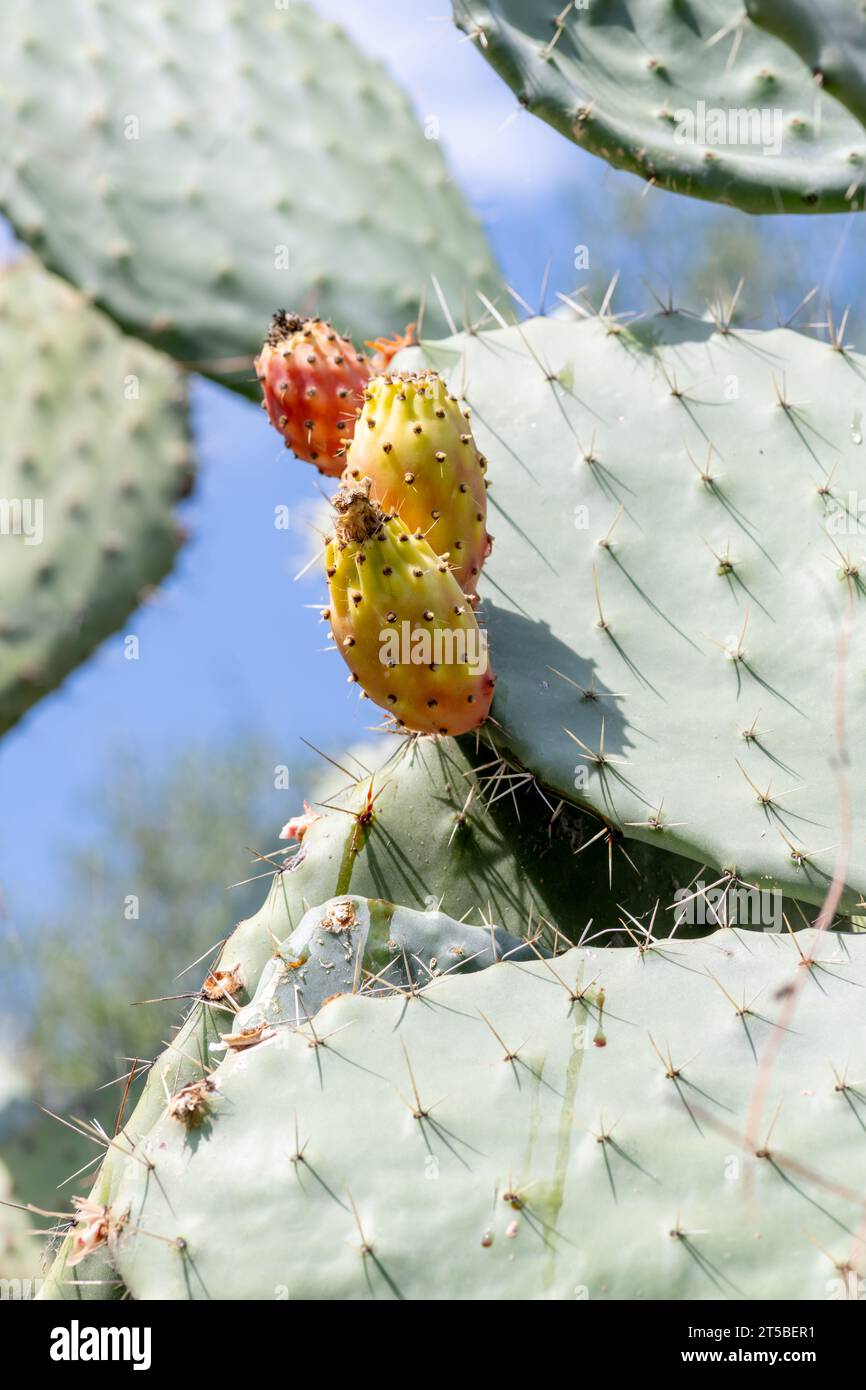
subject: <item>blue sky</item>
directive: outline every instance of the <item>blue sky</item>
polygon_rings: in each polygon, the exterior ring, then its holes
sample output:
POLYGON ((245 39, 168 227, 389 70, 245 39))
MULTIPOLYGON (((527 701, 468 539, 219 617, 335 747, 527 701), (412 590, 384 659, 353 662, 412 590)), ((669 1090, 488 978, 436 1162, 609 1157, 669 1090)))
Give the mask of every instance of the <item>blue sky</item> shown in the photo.
MULTIPOLYGON (((123 631, 140 637, 141 660, 124 661, 120 633, 0 743, 0 794, 5 813, 0 831, 0 892, 13 924, 61 899, 64 849, 92 832, 92 809, 116 764, 116 750, 134 750, 156 765, 190 742, 209 745, 238 733, 264 733, 287 764, 301 755, 301 734, 335 752, 358 738, 375 719, 350 690, 337 655, 322 653, 324 633, 307 605, 322 600, 318 576, 294 585, 291 578, 310 552, 309 517, 317 502, 314 470, 290 460, 258 409, 207 383, 195 382, 193 406, 200 474, 196 493, 183 512, 192 537, 155 601, 128 621, 123 631), (278 504, 290 507, 295 523, 289 532, 275 530, 272 517, 278 504)), ((569 290, 575 282, 574 247, 584 242, 624 269, 624 291, 638 293, 643 274, 660 288, 676 280, 681 248, 664 231, 672 217, 696 246, 711 227, 740 221, 740 215, 654 191, 646 199, 646 223, 639 241, 616 221, 620 195, 635 182, 575 148, 518 107, 512 95, 450 23, 446 0, 316 0, 317 8, 345 23, 360 43, 385 60, 414 99, 420 119, 435 115, 454 176, 484 222, 507 280, 535 305, 548 258, 552 258, 551 287, 569 290)), ((786 258, 803 287, 826 281, 843 301, 857 262, 864 263, 864 219, 764 219, 767 255, 786 258)))

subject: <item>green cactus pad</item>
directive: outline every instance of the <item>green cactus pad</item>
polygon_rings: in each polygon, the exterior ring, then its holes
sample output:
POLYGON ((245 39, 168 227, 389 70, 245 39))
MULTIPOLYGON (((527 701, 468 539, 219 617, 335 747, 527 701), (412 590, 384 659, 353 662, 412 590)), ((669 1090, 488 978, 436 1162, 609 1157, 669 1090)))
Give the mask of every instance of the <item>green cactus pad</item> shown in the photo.
POLYGON ((238 1012, 232 1028, 235 1033, 264 1024, 269 1028, 307 1023, 334 994, 357 991, 378 994, 414 990, 445 974, 475 972, 503 959, 532 960, 540 950, 494 926, 472 926, 435 911, 420 912, 379 900, 346 895, 309 910, 293 933, 279 945, 264 969, 250 1004, 238 1012))
POLYGON ((696 942, 667 944, 653 952, 572 950, 553 963, 501 963, 474 975, 436 980, 417 997, 337 996, 304 1029, 284 1029, 221 1062, 207 1126, 192 1133, 164 1112, 123 1172, 111 1213, 128 1218, 111 1252, 120 1276, 135 1299, 707 1299, 822 1299, 846 1297, 848 1272, 862 1257, 863 1199, 856 1180, 864 1155, 860 992, 866 984, 866 942, 807 932, 793 938, 726 932, 696 942))
MULTIPOLYGON (((425 138, 404 97, 379 63, 365 57, 341 31, 298 0, 277 7, 270 1, 196 0, 131 8, 120 0, 82 0, 34 7, 25 0, 10 0, 0 15, 0 124, 16 154, 0 172, 0 204, 21 236, 57 271, 81 287, 130 331, 254 397, 259 393, 251 361, 276 306, 322 314, 360 338, 404 330, 434 272, 449 300, 459 303, 464 289, 492 289, 494 269, 484 237, 452 182, 435 140, 425 138)), ((438 302, 431 294, 430 313, 438 319, 438 302)))
POLYGON ((751 19, 783 40, 801 57, 820 86, 848 108, 862 125, 866 125, 866 8, 856 0, 745 0, 745 7, 751 19))
MULTIPOLYGON (((659 899, 670 901, 677 888, 689 884, 699 864, 654 854, 652 847, 638 846, 631 865, 615 843, 611 886, 608 844, 604 836, 588 844, 605 826, 564 806, 539 792, 529 776, 517 777, 472 735, 459 740, 395 740, 394 754, 379 771, 354 783, 347 775, 345 789, 312 809, 321 817, 307 831, 299 854, 271 891, 272 928, 280 940, 295 925, 307 907, 345 893, 400 902, 417 909, 437 909, 475 925, 496 920, 511 936, 521 936, 545 923, 576 940, 592 919, 599 927, 619 925, 612 897, 639 916, 659 899)), ((254 917, 249 925, 249 941, 262 937, 254 917)))
MULTIPOLYGON (((387 936, 401 945, 394 983, 408 987, 401 947, 434 931, 435 945, 418 961, 411 985, 422 985, 431 974, 431 952, 443 973, 466 970, 497 921, 498 955, 517 955, 519 938, 542 933, 537 949, 582 937, 600 944, 648 941, 676 930, 681 937, 705 929, 676 923, 676 893, 692 893, 696 880, 716 881, 693 862, 640 843, 623 844, 616 831, 544 796, 527 775, 518 775, 469 736, 463 740, 405 741, 381 771, 329 797, 284 872, 275 880, 259 913, 238 925, 221 952, 220 967, 237 971, 241 984, 232 1001, 246 1011, 257 989, 272 990, 274 950, 305 968, 301 996, 288 986, 289 1007, 310 1012, 317 1002, 356 983, 374 991, 377 985, 362 972, 379 973, 394 958, 380 950, 393 899, 401 897, 412 906, 400 909, 399 930, 387 936), (316 961, 304 963, 304 952, 322 915, 310 905, 347 894, 355 905, 370 897, 373 927, 367 951, 340 954, 340 939, 317 930, 316 961), (451 960, 447 954, 455 944, 466 953, 451 960)), ((108 1153, 93 1190, 99 1201, 111 1201, 127 1161, 124 1151, 129 1140, 141 1143, 166 1110, 162 1071, 172 1092, 195 1080, 233 1022, 230 1008, 197 1001, 158 1065, 150 1073, 118 1147, 108 1153)), ((64 1266, 68 1246, 63 1247, 46 1287, 47 1298, 119 1297, 124 1288, 113 1269, 96 1256, 71 1271, 64 1266)), ((795 904, 787 904, 787 919, 797 928, 809 919, 795 904)))
MULTIPOLYGON (((304 837, 301 849, 273 881, 261 911, 238 925, 222 950, 220 966, 239 971, 241 985, 234 1002, 247 1003, 276 944, 297 932, 312 905, 346 895, 406 903, 425 914, 444 912, 470 929, 496 922, 511 940, 537 934, 553 946, 585 935, 607 942, 614 932, 640 931, 653 920, 653 934, 665 935, 673 929, 674 915, 667 910, 679 891, 688 890, 701 866, 640 844, 627 854, 588 818, 564 806, 556 816, 528 779, 513 779, 507 767, 491 767, 488 749, 475 752, 467 740, 409 741, 398 746, 393 759, 381 771, 329 799, 304 837)), ((191 1078, 190 1062, 204 1055, 226 1025, 227 1010, 197 1003, 177 1040, 178 1085, 191 1078)), ((164 1103, 162 1089, 150 1080, 129 1125, 138 1132, 147 1128, 164 1103)))
POLYGON ((841 906, 850 912, 866 889, 866 817, 857 790, 866 776, 864 589, 858 569, 866 511, 862 492, 866 364, 861 357, 792 331, 740 332, 677 312, 627 326, 611 319, 539 320, 402 354, 397 364, 413 367, 424 359, 464 389, 479 446, 489 459, 490 528, 496 539, 480 587, 497 686, 492 737, 509 761, 528 770, 554 794, 586 804, 633 837, 820 904, 839 860, 845 887, 841 906), (840 679, 847 706, 842 750, 837 722, 840 679), (848 835, 843 782, 853 800, 848 835), (850 615, 848 654, 838 655, 850 615))
POLYGON ((863 207, 866 172, 866 15, 852 0, 748 0, 745 10, 740 0, 592 0, 591 5, 555 5, 536 0, 454 0, 454 17, 526 107, 587 150, 662 187, 758 213, 855 210, 863 207))
MULTIPOLYGON (((405 741, 382 770, 349 786, 315 808, 321 817, 307 830, 300 848, 271 886, 261 911, 237 927, 221 951, 220 966, 237 971, 242 985, 233 998, 235 1005, 247 1006, 278 943, 304 930, 305 914, 317 903, 344 896, 403 901, 430 922, 447 912, 468 938, 487 924, 498 922, 511 940, 539 933, 550 944, 581 936, 603 942, 625 941, 651 928, 654 936, 666 935, 674 928, 675 914, 667 910, 679 891, 689 890, 701 866, 641 844, 625 846, 605 826, 540 794, 530 778, 516 776, 472 737, 461 740, 405 741), (362 819, 372 800, 373 819, 362 819)), ((169 1064, 173 1091, 201 1075, 199 1066, 232 1023, 230 1008, 196 1001, 162 1061, 169 1064)), ((91 1262, 67 1272, 62 1252, 50 1283, 51 1297, 98 1297, 117 1288, 116 1278, 91 1262), (90 1285, 88 1278, 109 1281, 90 1285)), ((157 1073, 151 1073, 124 1128, 125 1135, 141 1141, 165 1109, 165 1092, 157 1073)), ((100 1200, 110 1200, 126 1160, 117 1147, 108 1154, 94 1189, 100 1200)))
POLYGON ((180 535, 173 511, 174 501, 188 490, 192 477, 184 380, 170 361, 121 335, 105 315, 90 307, 75 290, 27 261, 0 272, 0 632, 0 731, 5 731, 123 622, 147 591, 170 571, 180 535))

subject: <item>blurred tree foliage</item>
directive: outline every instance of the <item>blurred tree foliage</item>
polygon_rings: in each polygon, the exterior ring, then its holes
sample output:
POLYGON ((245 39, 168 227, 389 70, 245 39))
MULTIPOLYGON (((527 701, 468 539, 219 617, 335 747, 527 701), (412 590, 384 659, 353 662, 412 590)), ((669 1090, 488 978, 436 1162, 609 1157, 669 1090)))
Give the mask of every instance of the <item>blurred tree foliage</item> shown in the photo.
POLYGON ((177 1020, 182 1001, 136 1006, 137 1001, 196 990, 212 951, 238 921, 258 910, 267 889, 263 866, 246 847, 266 853, 279 846, 279 828, 302 804, 303 790, 275 788, 279 758, 258 742, 245 741, 231 747, 185 752, 158 773, 136 761, 120 757, 88 848, 71 852, 65 910, 29 929, 36 974, 30 1045, 52 1087, 68 1094, 88 1089, 123 1071, 125 1056, 152 1057, 177 1020), (185 974, 179 973, 204 953, 206 959, 185 974), (228 886, 255 877, 254 881, 234 889, 228 886))
MULTIPOLYGON (((615 274, 620 273, 611 309, 654 311, 671 296, 674 304, 702 316, 711 308, 727 315, 737 294, 732 321, 742 327, 770 327, 792 315, 813 288, 816 292, 795 319, 796 326, 820 334, 827 319, 827 287, 847 241, 850 219, 823 220, 822 255, 816 260, 813 251, 814 231, 807 236, 799 226, 796 235, 785 218, 750 217, 725 207, 708 205, 613 177, 604 203, 582 204, 572 214, 580 238, 590 250, 590 268, 576 277, 592 306, 599 307, 615 274)), ((864 350, 864 317, 857 304, 857 286, 847 286, 852 300, 847 341, 864 350)), ((838 324, 848 303, 833 303, 834 320, 838 324)))

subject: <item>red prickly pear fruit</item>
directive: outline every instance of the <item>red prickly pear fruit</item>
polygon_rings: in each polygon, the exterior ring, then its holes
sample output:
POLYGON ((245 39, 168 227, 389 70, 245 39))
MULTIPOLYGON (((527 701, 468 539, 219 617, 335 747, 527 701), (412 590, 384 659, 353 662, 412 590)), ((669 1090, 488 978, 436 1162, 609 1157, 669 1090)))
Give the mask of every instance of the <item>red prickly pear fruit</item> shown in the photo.
POLYGON ((345 466, 344 452, 355 426, 355 419, 371 369, 367 357, 356 349, 350 339, 337 333, 330 323, 317 318, 307 319, 281 311, 274 315, 270 331, 255 364, 264 397, 263 405, 270 420, 297 457, 315 464, 321 473, 338 477, 345 466))
POLYGON ((486 461, 475 445, 468 414, 435 371, 416 374, 376 375, 367 383, 363 405, 351 442, 347 444, 345 481, 355 482, 366 476, 372 480, 372 494, 385 511, 395 511, 408 528, 426 538, 436 554, 448 557, 455 578, 465 593, 474 599, 481 569, 492 544, 487 528, 486 461))
POLYGON ((485 634, 479 628, 471 606, 446 563, 424 539, 412 534, 396 515, 385 513, 371 497, 369 478, 344 486, 333 499, 336 513, 334 535, 325 543, 330 605, 326 612, 336 645, 363 693, 392 715, 399 726, 425 734, 462 734, 481 725, 489 713, 495 682, 489 666, 485 634))

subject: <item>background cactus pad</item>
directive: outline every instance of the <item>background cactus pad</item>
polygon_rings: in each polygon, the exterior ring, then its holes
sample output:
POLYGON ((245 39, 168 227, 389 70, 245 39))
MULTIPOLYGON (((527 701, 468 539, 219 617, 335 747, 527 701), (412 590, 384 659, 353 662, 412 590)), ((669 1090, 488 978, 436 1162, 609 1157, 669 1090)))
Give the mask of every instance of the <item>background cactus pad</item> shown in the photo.
POLYGON ((342 32, 299 0, 276 6, 270 1, 197 0, 133 8, 116 0, 35 6, 13 0, 0 15, 0 130, 15 130, 15 155, 0 172, 0 207, 49 265, 85 290, 127 329, 253 396, 259 391, 250 362, 275 307, 320 313, 360 339, 405 328, 433 271, 449 295, 475 285, 490 288, 493 265, 483 236, 452 183, 435 140, 425 139, 405 98, 380 64, 365 57, 342 32))
POLYGON ((866 14, 855 0, 763 0, 673 0, 594 0, 589 4, 550 4, 543 0, 454 0, 455 21, 476 41, 479 50, 513 88, 521 104, 586 149, 662 187, 758 213, 855 210, 863 207, 866 173, 866 14))
POLYGON ((160 581, 170 569, 180 538, 173 505, 192 483, 184 378, 167 358, 122 336, 111 322, 71 288, 28 262, 0 272, 0 627, 0 732, 9 728, 43 694, 51 690, 129 615, 150 586, 160 581))

